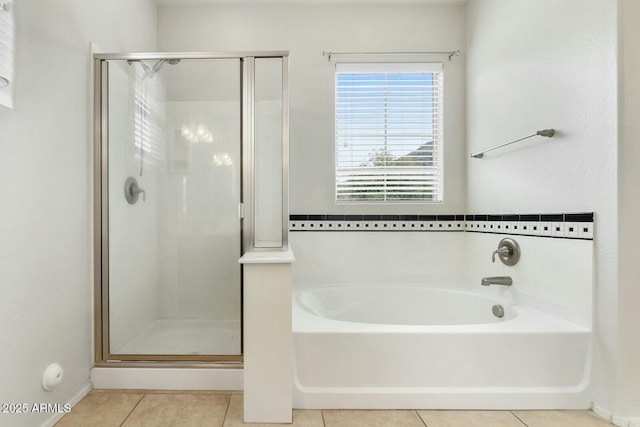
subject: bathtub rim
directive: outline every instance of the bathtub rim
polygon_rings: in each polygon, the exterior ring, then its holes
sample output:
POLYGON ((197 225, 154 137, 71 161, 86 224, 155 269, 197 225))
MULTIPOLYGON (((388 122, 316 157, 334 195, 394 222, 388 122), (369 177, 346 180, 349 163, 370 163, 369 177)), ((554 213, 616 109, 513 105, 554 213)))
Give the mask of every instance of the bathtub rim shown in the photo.
POLYGON ((544 310, 544 302, 512 292, 499 295, 492 295, 488 292, 471 292, 467 289, 452 289, 430 284, 312 284, 294 285, 292 299, 293 333, 360 333, 364 332, 377 333, 407 333, 418 332, 441 333, 475 332, 480 333, 510 332, 527 333, 560 333, 573 332, 590 334, 592 330, 590 319, 575 319, 570 316, 561 316, 552 310, 544 310), (515 318, 502 322, 475 324, 441 325, 415 325, 375 324, 351 322, 321 317, 310 312, 300 304, 300 294, 308 291, 338 288, 387 288, 391 289, 416 288, 477 296, 495 303, 511 307, 517 313, 515 318))
MULTIPOLYGON (((340 322, 375 325, 404 326, 461 326, 483 324, 502 323, 511 321, 518 317, 518 312, 512 303, 499 299, 488 296, 461 290, 454 290, 432 287, 425 287, 397 285, 392 287, 390 286, 375 286, 357 286, 325 287, 305 290, 297 293, 293 296, 300 308, 312 314, 324 319, 333 320, 340 322), (379 292, 381 290, 395 290, 399 288, 403 291, 409 291, 414 298, 418 298, 421 292, 440 294, 435 298, 455 298, 459 295, 467 301, 463 305, 481 303, 488 308, 483 315, 489 320, 487 321, 456 323, 404 323, 382 322, 368 322, 364 321, 340 319, 332 317, 319 312, 312 307, 305 301, 307 294, 318 297, 321 303, 324 302, 322 296, 317 296, 326 292, 331 293, 335 291, 339 292, 343 290, 348 291, 358 290, 358 294, 366 292, 368 290, 379 292), (489 308, 493 305, 502 305, 505 309, 506 315, 504 319, 490 317, 489 308)), ((426 303, 425 308, 431 307, 426 303)))

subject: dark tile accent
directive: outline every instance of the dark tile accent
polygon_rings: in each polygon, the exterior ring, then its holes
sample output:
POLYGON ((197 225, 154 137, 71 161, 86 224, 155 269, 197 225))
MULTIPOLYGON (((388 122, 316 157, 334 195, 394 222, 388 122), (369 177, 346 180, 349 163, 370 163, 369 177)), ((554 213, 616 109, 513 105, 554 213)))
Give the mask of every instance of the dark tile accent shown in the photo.
POLYGON ((381 215, 363 215, 363 219, 366 221, 377 221, 381 220, 381 215))
POLYGON ((475 219, 475 215, 465 215, 465 220, 468 221, 474 221, 475 219))
POLYGON ((363 217, 363 215, 345 215, 345 220, 348 221, 362 221, 363 217))
POLYGON ((521 220, 519 215, 515 215, 512 214, 508 215, 503 215, 503 221, 508 221, 512 222, 521 220))
POLYGON ((293 214, 295 215, 290 215, 290 220, 294 221, 303 220, 307 220, 307 215, 293 214))
POLYGON ((503 216, 501 215, 487 215, 487 220, 490 221, 501 221, 503 220, 503 216))
POLYGON ((593 222, 593 213, 579 213, 575 214, 564 214, 564 221, 567 222, 593 222))
POLYGON ((417 221, 418 219, 418 215, 400 215, 399 219, 402 221, 417 221))
POLYGON ((475 221, 487 221, 488 217, 488 215, 475 215, 475 221))
POLYGON ((419 221, 436 221, 437 217, 436 215, 419 215, 418 217, 419 221))
POLYGON ((400 218, 400 216, 398 215, 381 215, 381 220, 386 221, 398 221, 400 218))
POLYGON ((563 220, 563 214, 541 214, 541 221, 544 222, 562 222, 563 220))
POLYGON ((532 214, 528 214, 526 215, 520 215, 520 221, 535 222, 540 221, 540 215, 532 214))
POLYGON ((329 214, 331 215, 327 215, 327 220, 332 221, 342 221, 345 219, 345 215, 341 215, 329 214))
POLYGON ((455 220, 455 215, 437 215, 437 221, 451 221, 455 220))
POLYGON ((327 219, 327 215, 308 215, 308 220, 315 221, 323 221, 327 219))
POLYGON ((465 219, 465 215, 455 215, 455 220, 460 221, 464 221, 465 219))

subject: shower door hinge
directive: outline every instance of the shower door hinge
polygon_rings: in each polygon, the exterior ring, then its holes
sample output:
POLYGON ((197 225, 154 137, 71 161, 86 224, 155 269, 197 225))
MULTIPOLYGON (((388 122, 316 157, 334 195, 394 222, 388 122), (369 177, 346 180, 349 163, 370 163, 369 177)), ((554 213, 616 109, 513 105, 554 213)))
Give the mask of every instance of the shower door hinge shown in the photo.
POLYGON ((243 203, 239 203, 238 208, 238 214, 240 219, 244 219, 245 216, 244 205, 243 203))

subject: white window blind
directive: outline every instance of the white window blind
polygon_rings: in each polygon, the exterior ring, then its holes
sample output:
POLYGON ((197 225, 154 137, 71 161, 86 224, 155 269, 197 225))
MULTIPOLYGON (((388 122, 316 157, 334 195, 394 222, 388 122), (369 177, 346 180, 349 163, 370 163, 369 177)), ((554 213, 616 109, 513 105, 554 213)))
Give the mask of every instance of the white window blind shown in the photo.
POLYGON ((336 154, 336 201, 344 202, 440 202, 442 198, 442 63, 344 64, 336 64, 335 128, 336 154))

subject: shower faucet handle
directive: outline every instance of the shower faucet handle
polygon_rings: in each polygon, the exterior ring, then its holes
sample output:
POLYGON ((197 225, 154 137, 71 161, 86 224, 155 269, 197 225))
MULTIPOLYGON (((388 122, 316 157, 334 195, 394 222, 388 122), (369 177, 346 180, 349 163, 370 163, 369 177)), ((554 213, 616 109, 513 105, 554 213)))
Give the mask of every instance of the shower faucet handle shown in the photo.
POLYGON ((136 179, 132 177, 126 179, 124 190, 126 199, 129 204, 135 204, 138 200, 140 193, 142 193, 142 198, 143 202, 146 202, 146 193, 144 189, 140 188, 136 179))
POLYGON ((142 194, 142 198, 143 202, 146 202, 146 191, 143 189, 139 187, 136 189, 131 190, 136 194, 142 194))

